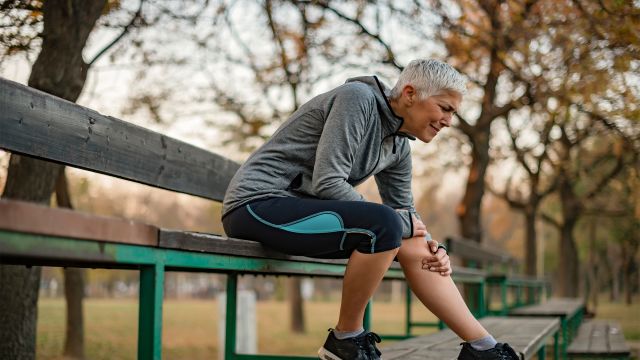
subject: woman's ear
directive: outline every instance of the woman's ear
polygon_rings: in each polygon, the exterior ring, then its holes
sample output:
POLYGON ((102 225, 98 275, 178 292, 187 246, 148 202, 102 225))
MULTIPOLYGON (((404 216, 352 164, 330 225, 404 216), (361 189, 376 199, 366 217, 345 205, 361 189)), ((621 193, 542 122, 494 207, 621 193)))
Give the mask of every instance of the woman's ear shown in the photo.
POLYGON ((415 99, 417 95, 417 92, 415 88, 411 85, 405 85, 405 86, 402 92, 405 97, 407 101, 408 106, 412 106, 415 99))

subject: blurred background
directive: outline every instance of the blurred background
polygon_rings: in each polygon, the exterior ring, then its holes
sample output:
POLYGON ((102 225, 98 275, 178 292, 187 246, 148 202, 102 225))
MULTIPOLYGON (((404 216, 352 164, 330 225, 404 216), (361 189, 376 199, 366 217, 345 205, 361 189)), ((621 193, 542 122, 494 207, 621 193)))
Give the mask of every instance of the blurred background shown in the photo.
MULTIPOLYGON (((76 102, 101 113, 140 125, 242 162, 301 104, 354 76, 375 75, 391 87, 405 64, 415 58, 436 58, 451 64, 468 78, 468 91, 454 124, 429 144, 412 142, 415 204, 434 239, 457 235, 502 249, 519 259, 522 273, 551 277, 553 295, 584 298, 595 316, 618 319, 631 346, 640 347, 640 0, 504 0, 342 1, 91 0, 105 5, 85 42, 74 38, 63 22, 49 24, 81 48, 87 72, 76 102)), ((118 270, 43 268, 38 306, 37 358, 134 359, 136 353, 138 272, 118 270), (84 320, 82 357, 66 350, 66 296, 80 297, 84 320)), ((67 167, 51 203, 91 213, 134 219, 167 228, 222 234, 219 203, 67 167)), ((337 317, 341 281, 244 276, 240 288, 256 291, 259 351, 265 353, 312 354, 337 317), (300 293, 305 306, 301 313, 290 312, 291 293, 300 293)), ((166 273, 162 353, 169 359, 216 359, 218 352, 218 296, 224 289, 224 277, 212 274, 166 273)), ((33 81, 45 31, 43 1, 0 1, 0 76, 28 85, 33 81)), ((374 328, 390 331, 403 329, 402 285, 385 281, 375 296, 374 328)), ((372 178, 357 189, 370 201, 381 201, 372 178)), ((0 151, 0 192, 6 181, 10 154, 0 151)), ((416 306, 417 319, 434 319, 428 311, 416 306)))

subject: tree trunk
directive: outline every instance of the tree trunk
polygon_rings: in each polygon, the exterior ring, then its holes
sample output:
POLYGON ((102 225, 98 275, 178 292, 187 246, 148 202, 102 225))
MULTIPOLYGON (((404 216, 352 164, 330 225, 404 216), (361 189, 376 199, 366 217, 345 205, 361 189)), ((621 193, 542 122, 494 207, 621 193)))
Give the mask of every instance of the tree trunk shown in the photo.
MULTIPOLYGON (((482 238, 481 217, 481 204, 485 189, 485 176, 489 161, 489 154, 488 156, 490 134, 489 127, 483 128, 479 128, 473 133, 468 135, 471 141, 472 147, 472 163, 470 167, 465 193, 463 198, 457 209, 457 214, 460 220, 461 234, 465 239, 470 239, 475 242, 480 243, 482 238)), ((477 284, 464 283, 462 287, 463 298, 469 307, 474 312, 478 310, 479 299, 476 295, 477 284)), ((469 261, 463 259, 462 266, 466 267, 470 267, 469 261)))
POLYGON ((485 176, 489 161, 489 138, 490 136, 489 127, 478 129, 474 134, 468 134, 471 140, 472 148, 472 162, 469 172, 464 196, 457 209, 457 214, 460 220, 461 234, 464 238, 473 240, 479 243, 482 237, 481 220, 480 216, 482 199, 485 191, 485 176))
MULTIPOLYGON (((67 312, 66 313, 66 333, 65 344, 63 353, 66 357, 74 359, 85 359, 84 342, 83 299, 84 297, 85 276, 86 270, 78 268, 64 268, 64 286, 67 312)), ((68 186, 67 178, 64 170, 62 170, 59 175, 55 190, 57 203, 58 207, 73 209, 71 202, 68 186)))
POLYGON ((578 297, 579 265, 578 255, 573 234, 575 223, 575 219, 566 219, 562 225, 559 251, 560 257, 558 266, 559 272, 559 281, 560 285, 559 294, 563 297, 578 297))
POLYGON ((305 324, 303 304, 303 300, 301 292, 301 277, 291 277, 289 280, 289 291, 290 307, 291 331, 295 333, 305 333, 305 324))
POLYGON ((567 177, 567 174, 561 174, 562 178, 560 179, 559 192, 563 221, 560 228, 558 275, 559 283, 559 295, 565 297, 578 297, 579 265, 579 259, 573 234, 575 226, 582 210, 580 201, 574 193, 571 183, 567 177))
POLYGON ((624 260, 623 271, 624 281, 625 297, 625 301, 627 305, 631 305, 633 301, 634 283, 634 279, 638 272, 638 265, 635 258, 638 250, 638 244, 630 239, 632 241, 628 241, 622 242, 625 250, 623 253, 624 260))
POLYGON ((590 222, 589 239, 589 263, 586 270, 588 284, 587 305, 589 304, 589 298, 592 304, 592 311, 595 312, 597 311, 599 288, 599 261, 598 250, 596 246, 597 222, 597 218, 595 218, 590 222))
POLYGON ((610 276, 610 302, 618 302, 620 294, 619 284, 620 284, 619 278, 620 276, 620 261, 621 255, 619 249, 613 246, 607 246, 607 259, 609 264, 610 276))
MULTIPOLYGON (((91 31, 104 8, 106 0, 48 0, 43 2, 44 29, 42 35, 42 49, 32 69, 27 85, 73 102, 77 100, 84 85, 87 72, 87 66, 82 57, 82 50, 91 31)), ((4 358, 17 359, 34 359, 37 315, 37 300, 41 271, 40 267, 27 268, 20 266, 0 265, 0 353, 4 358)), ((12 154, 10 159, 6 185, 2 197, 48 204, 62 166, 28 157, 12 154)))
POLYGON ((87 270, 76 268, 66 268, 64 271, 64 281, 67 315, 66 328, 66 334, 64 350, 64 356, 75 359, 85 359, 84 340, 83 301, 84 295, 85 274, 87 270))
POLYGON ((532 276, 537 276, 537 252, 536 235, 537 237, 536 228, 536 218, 535 214, 528 210, 525 214, 525 225, 526 229, 525 248, 525 274, 532 276))

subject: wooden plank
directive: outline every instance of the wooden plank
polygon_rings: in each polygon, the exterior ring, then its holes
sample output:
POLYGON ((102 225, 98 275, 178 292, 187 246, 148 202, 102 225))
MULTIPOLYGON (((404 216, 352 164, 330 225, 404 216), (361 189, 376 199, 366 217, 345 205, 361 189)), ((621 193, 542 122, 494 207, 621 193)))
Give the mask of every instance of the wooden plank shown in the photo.
POLYGON ((630 356, 630 349, 624 338, 619 322, 614 320, 600 319, 590 319, 583 322, 578 330, 578 334, 567 349, 567 353, 572 356, 577 357, 583 356, 586 357, 590 356, 609 357, 621 357, 630 356))
MULTIPOLYGON (((536 357, 538 349, 545 344, 550 337, 559 330, 560 324, 558 319, 548 318, 525 318, 486 317, 479 320, 482 325, 500 342, 506 342, 525 359, 532 359, 536 357)), ((449 328, 436 333, 405 340, 382 348, 383 358, 387 360, 400 359, 425 359, 429 360, 444 359, 456 359, 460 351, 462 340, 449 328)))
MULTIPOLYGON (((161 229, 159 233, 159 239, 158 246, 163 248, 194 251, 200 252, 233 255, 246 257, 263 258, 311 263, 325 263, 346 265, 346 259, 326 259, 297 256, 288 255, 265 247, 258 242, 248 240, 231 238, 215 234, 212 234, 161 229)), ((483 278, 487 275, 481 270, 465 268, 454 266, 452 268, 454 277, 472 277, 483 278)), ((394 262, 390 268, 393 269, 401 269, 399 262, 394 262)))
POLYGON ((112 117, 103 115, 95 111, 23 85, 0 78, 0 148, 16 153, 28 155, 157 187, 219 201, 223 199, 228 183, 239 167, 237 163, 215 154, 161 134, 112 117))
POLYGON ((579 310, 584 307, 584 301, 580 299, 570 298, 552 298, 543 303, 525 306, 514 309, 509 312, 509 316, 551 316, 570 317, 579 310))
POLYGON ((590 346, 592 329, 595 322, 586 320, 580 325, 576 337, 569 346, 568 351, 580 353, 585 353, 589 351, 590 346))
POLYGON ((159 235, 159 247, 165 248, 212 253, 242 256, 247 257, 264 258, 282 260, 307 262, 328 263, 346 265, 347 261, 340 259, 320 259, 289 255, 266 248, 258 242, 246 240, 231 238, 215 234, 192 232, 186 232, 173 230, 161 229, 159 235))
POLYGON ((94 240, 150 246, 156 246, 158 242, 158 229, 153 226, 125 219, 110 217, 99 216, 61 208, 51 208, 33 203, 13 200, 0 199, 0 229, 28 233, 71 238, 94 240))
POLYGON ((608 326, 607 330, 609 345, 609 352, 616 354, 630 354, 630 348, 626 342, 624 336, 624 334, 620 325, 617 321, 608 320, 608 326))

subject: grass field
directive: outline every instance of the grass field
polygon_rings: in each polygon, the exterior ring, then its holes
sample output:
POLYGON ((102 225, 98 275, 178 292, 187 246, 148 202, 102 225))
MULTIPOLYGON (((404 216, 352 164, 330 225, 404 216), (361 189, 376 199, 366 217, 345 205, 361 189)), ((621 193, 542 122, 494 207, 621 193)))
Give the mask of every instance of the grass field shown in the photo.
MULTIPOLYGON (((165 300, 163 318, 163 359, 218 359, 218 303, 214 300, 165 300)), ((138 300, 104 299, 87 299, 85 303, 85 337, 87 358, 96 360, 136 359, 138 300)), ((325 338, 327 329, 335 325, 338 303, 306 302, 305 309, 308 333, 303 335, 292 334, 288 330, 288 308, 286 303, 273 301, 258 302, 259 353, 313 355, 325 338)), ((37 359, 64 359, 60 356, 63 347, 65 326, 65 304, 63 299, 40 299, 39 304, 39 313, 37 347, 37 359)), ((627 340, 640 340, 640 296, 631 307, 622 304, 607 304, 605 296, 598 309, 598 317, 618 319, 622 324, 627 340)), ((404 327, 404 304, 377 302, 374 306, 374 330, 380 333, 399 333, 404 327)), ((415 320, 436 321, 435 317, 415 303, 415 320)), ((423 329, 425 333, 435 330, 423 329)))

